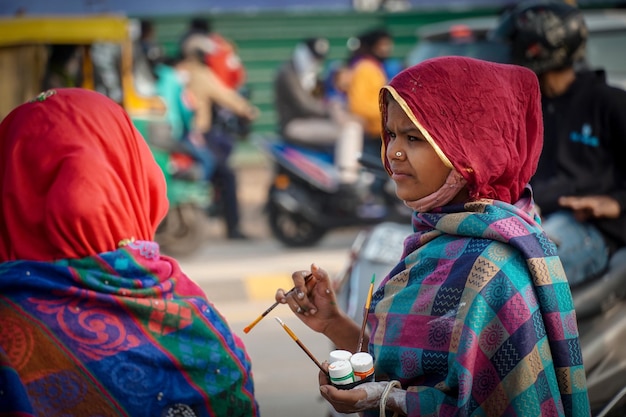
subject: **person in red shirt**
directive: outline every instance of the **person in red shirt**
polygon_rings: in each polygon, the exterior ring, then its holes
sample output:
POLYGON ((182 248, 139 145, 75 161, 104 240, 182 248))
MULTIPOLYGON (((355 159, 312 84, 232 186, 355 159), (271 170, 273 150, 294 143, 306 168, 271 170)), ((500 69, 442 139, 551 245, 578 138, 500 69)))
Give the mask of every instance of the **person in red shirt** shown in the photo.
POLYGON ((196 86, 198 90, 221 89, 211 100, 204 94, 207 100, 200 99, 201 104, 209 107, 210 119, 210 127, 205 136, 206 145, 213 154, 217 162, 214 173, 211 178, 215 193, 213 212, 217 212, 223 217, 226 224, 228 239, 244 239, 248 237, 240 231, 239 209, 236 174, 230 165, 229 160, 237 139, 244 138, 248 134, 251 122, 258 114, 258 109, 250 104, 246 97, 238 93, 245 81, 245 72, 233 45, 211 30, 210 20, 198 18, 191 20, 189 30, 182 36, 179 47, 182 53, 197 71, 200 64, 203 77, 197 80, 196 86), (219 102, 216 98, 235 97, 244 111, 238 111, 233 107, 219 102), (208 77, 213 78, 214 82, 209 81, 208 77))
POLYGON ((210 48, 204 55, 205 62, 225 85, 236 90, 240 89, 244 84, 246 80, 246 72, 242 62, 236 50, 236 46, 231 42, 219 34, 213 31, 209 19, 198 18, 191 20, 188 31, 183 35, 179 46, 182 51, 185 47, 185 43, 194 35, 203 35, 208 36, 210 48))

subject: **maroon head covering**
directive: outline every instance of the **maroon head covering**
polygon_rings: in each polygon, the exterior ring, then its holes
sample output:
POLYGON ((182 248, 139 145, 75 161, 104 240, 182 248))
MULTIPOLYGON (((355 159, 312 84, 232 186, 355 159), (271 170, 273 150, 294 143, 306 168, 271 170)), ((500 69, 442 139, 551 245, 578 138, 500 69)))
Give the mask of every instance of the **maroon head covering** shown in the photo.
MULTIPOLYGON (((498 64, 465 57, 441 57, 424 61, 403 71, 393 78, 388 86, 382 87, 379 100, 384 124, 386 120, 387 104, 385 97, 387 91, 395 99, 433 147, 444 163, 461 174, 466 181, 472 199, 487 198, 512 203, 516 202, 535 171, 543 144, 543 129, 539 85, 535 73, 525 68, 512 65, 498 64)), ((386 146, 390 140, 383 127, 382 160, 389 172, 389 162, 386 157, 386 146)))

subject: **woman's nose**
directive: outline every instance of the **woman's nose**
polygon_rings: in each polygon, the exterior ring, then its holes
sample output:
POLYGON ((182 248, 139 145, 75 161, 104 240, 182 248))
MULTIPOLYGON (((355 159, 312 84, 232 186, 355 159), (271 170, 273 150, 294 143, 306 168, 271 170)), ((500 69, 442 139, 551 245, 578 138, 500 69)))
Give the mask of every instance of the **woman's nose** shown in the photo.
POLYGON ((396 146, 395 147, 395 142, 390 142, 387 147, 386 150, 386 156, 388 160, 399 159, 403 157, 404 156, 404 152, 400 149, 402 147, 396 146))

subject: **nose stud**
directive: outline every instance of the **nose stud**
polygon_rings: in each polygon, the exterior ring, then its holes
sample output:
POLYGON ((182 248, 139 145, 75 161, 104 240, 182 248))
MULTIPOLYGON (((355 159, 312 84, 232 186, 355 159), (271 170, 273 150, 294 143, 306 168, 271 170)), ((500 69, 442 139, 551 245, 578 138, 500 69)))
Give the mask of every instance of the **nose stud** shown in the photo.
POLYGON ((398 151, 395 153, 396 158, 397 157, 401 157, 402 156, 402 152, 398 151))

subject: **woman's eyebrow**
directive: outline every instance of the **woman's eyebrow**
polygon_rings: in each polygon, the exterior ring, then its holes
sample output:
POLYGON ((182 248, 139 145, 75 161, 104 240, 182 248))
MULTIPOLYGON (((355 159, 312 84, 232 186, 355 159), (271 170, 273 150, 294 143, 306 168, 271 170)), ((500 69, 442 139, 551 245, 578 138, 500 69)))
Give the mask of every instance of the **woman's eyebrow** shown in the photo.
MULTIPOLYGON (((401 126, 393 130, 395 134, 396 133, 407 134, 412 132, 413 136, 418 136, 423 137, 422 133, 421 132, 418 127, 412 124, 411 125, 401 126)), ((388 123, 385 123, 384 128, 388 131, 392 131, 388 123)))
POLYGON ((423 139, 423 135, 417 126, 416 126, 412 124, 411 125, 401 126, 397 129, 398 133, 407 134, 412 134, 412 136, 418 136, 423 139))

